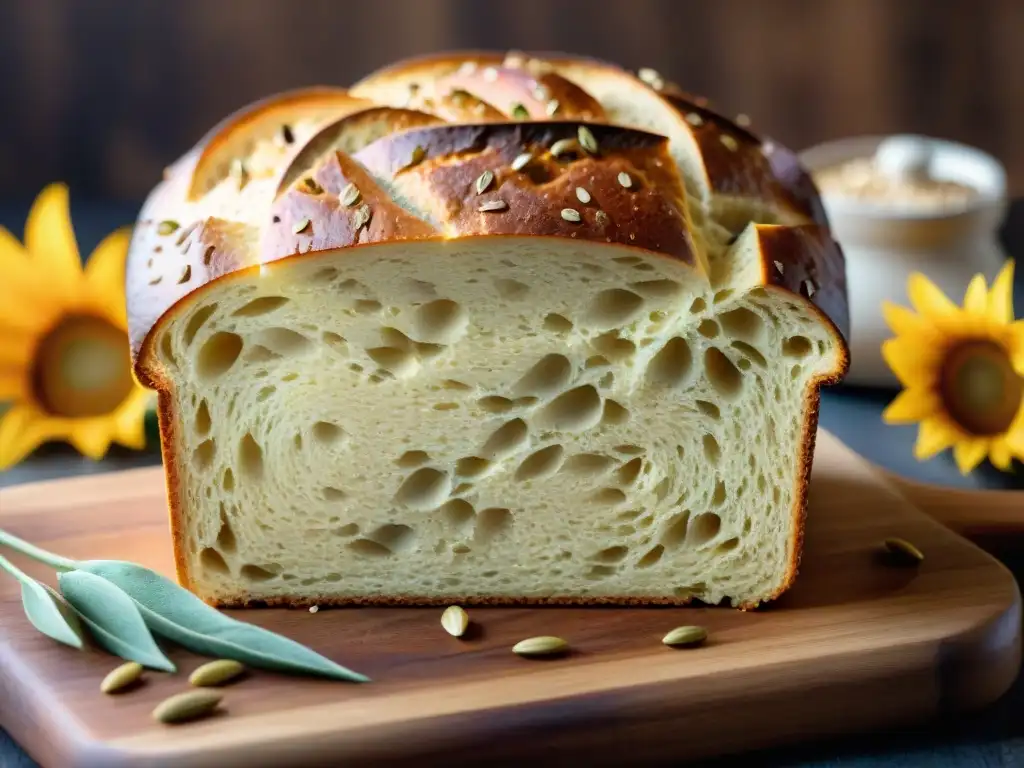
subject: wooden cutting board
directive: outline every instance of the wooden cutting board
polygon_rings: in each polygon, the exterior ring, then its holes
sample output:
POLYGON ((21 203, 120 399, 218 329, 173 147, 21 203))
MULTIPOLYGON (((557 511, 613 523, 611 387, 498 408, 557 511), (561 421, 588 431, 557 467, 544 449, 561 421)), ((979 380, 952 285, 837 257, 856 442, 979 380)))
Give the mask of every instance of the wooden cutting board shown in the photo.
MULTIPOLYGON (((821 432, 812 485, 805 557, 797 587, 769 608, 747 614, 724 608, 472 609, 478 631, 465 641, 444 634, 437 609, 257 610, 240 613, 245 619, 287 634, 374 678, 366 685, 308 680, 260 672, 225 690, 225 712, 211 720, 175 727, 156 725, 149 714, 159 700, 186 687, 186 675, 202 661, 179 648, 170 650, 181 671, 174 677, 150 672, 145 687, 120 697, 103 697, 97 685, 116 660, 98 651, 80 652, 55 644, 27 625, 12 580, 0 580, 0 722, 42 765, 111 768, 228 766, 538 764, 636 765, 659 759, 684 760, 920 720, 938 713, 982 706, 1005 692, 1017 674, 1020 660, 1020 595, 1011 574, 991 557, 908 504, 865 463, 828 434, 821 432), (560 634, 577 649, 571 657, 549 661, 525 661, 509 652, 515 641, 536 634, 560 634), (884 567, 872 556, 880 539, 896 535, 917 543, 927 558, 917 571, 884 567), (695 622, 710 628, 709 644, 696 650, 670 650, 659 643, 668 628, 695 622)), ((171 558, 159 470, 148 469, 11 488, 0 493, 0 527, 71 557, 131 559, 170 573, 171 558)))

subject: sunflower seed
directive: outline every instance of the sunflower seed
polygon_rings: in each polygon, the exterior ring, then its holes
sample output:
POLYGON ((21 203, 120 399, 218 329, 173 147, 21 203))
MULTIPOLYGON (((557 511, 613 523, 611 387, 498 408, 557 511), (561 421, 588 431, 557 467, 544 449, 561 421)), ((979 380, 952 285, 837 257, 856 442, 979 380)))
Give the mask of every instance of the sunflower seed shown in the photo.
POLYGON ((153 711, 152 716, 157 721, 166 724, 179 723, 204 717, 212 713, 222 699, 222 694, 209 690, 195 690, 174 695, 161 702, 153 711))
POLYGON ((751 124, 751 120, 749 116, 743 113, 741 113, 736 116, 735 120, 736 124, 742 127, 749 127, 751 124))
POLYGON ((581 215, 576 209, 570 208, 563 208, 561 211, 561 218, 570 222, 581 222, 581 215))
POLYGON ((901 538, 888 538, 883 541, 883 546, 886 553, 890 556, 891 560, 894 564, 905 565, 916 565, 920 563, 924 560, 924 555, 915 545, 901 538))
POLYGON ((179 227, 179 223, 173 220, 164 220, 159 223, 157 227, 157 234, 164 236, 169 235, 176 231, 179 227))
POLYGON ((695 127, 699 127, 703 125, 704 121, 701 115, 695 112, 691 112, 686 114, 685 118, 686 122, 695 127))
POLYGON ((670 631, 662 640, 663 644, 674 647, 692 647, 703 643, 707 637, 707 632, 705 628, 698 626, 680 626, 670 631))
POLYGON ((303 218, 297 222, 293 227, 293 232, 296 234, 300 234, 306 231, 310 228, 311 222, 309 218, 303 218))
POLYGON ((478 195, 486 191, 491 185, 495 178, 494 173, 490 170, 486 170, 480 174, 475 181, 475 188, 478 195))
POLYGON ((550 91, 544 84, 538 84, 533 91, 534 98, 538 101, 548 101, 551 97, 550 91))
POLYGON ((489 200, 480 205, 477 210, 480 212, 494 212, 506 210, 508 207, 507 203, 503 200, 489 200))
POLYGON ((353 218, 353 227, 355 231, 357 231, 370 223, 372 216, 370 206, 365 203, 357 209, 353 218))
POLYGON ((774 263, 775 266, 780 275, 785 273, 784 272, 784 266, 782 262, 776 260, 774 263))
POLYGON ((596 222, 599 226, 603 226, 607 223, 609 219, 608 214, 604 211, 600 210, 596 212, 595 217, 596 222))
POLYGON ((344 189, 341 196, 341 202, 346 207, 350 207, 360 200, 361 195, 360 190, 356 187, 354 183, 349 183, 344 189))
POLYGON ((319 606, 317 605, 313 605, 309 607, 309 612, 312 614, 317 614, 319 610, 319 606))
POLYGON ((734 152, 738 150, 738 144, 736 140, 733 136, 727 134, 723 134, 719 136, 720 143, 729 150, 734 152))
POLYGON ((638 70, 638 76, 640 80, 648 84, 652 84, 662 79, 660 74, 654 69, 647 67, 643 67, 638 70))
POLYGON ((245 672, 245 666, 238 661, 227 659, 219 659, 202 665, 192 672, 189 678, 190 685, 201 687, 219 686, 236 678, 245 672))
POLYGON ((632 187, 632 178, 627 172, 623 171, 618 174, 617 179, 620 185, 625 188, 628 189, 632 187))
POLYGON ((143 672, 143 668, 138 662, 128 662, 117 667, 106 675, 100 685, 100 691, 106 694, 111 694, 120 692, 136 683, 141 677, 143 672))
POLYGON ((560 102, 556 99, 552 99, 546 103, 545 110, 546 114, 550 117, 552 117, 556 114, 560 107, 560 102))
POLYGON ((803 282, 803 287, 805 291, 807 298, 812 298, 816 290, 815 284, 809 279, 805 279, 803 282))
POLYGON ((322 193, 323 189, 316 180, 311 177, 305 177, 302 182, 303 191, 310 193, 308 194, 318 195, 322 193))
POLYGON ((246 185, 249 179, 249 174, 243 162, 239 157, 232 161, 230 168, 230 176, 236 183, 240 189, 246 185))
POLYGON ((477 67, 477 63, 473 61, 466 61, 462 63, 457 71, 461 75, 468 75, 472 74, 476 71, 477 67))
POLYGON ((487 82, 496 82, 499 76, 498 70, 495 67, 491 66, 484 69, 483 74, 483 79, 487 82))
POLYGON ((524 120, 529 119, 530 115, 528 109, 522 103, 517 103, 513 105, 511 112, 512 117, 518 120, 524 120))
POLYGON ((581 124, 578 128, 577 134, 580 146, 586 151, 591 154, 596 154, 598 151, 598 142, 589 128, 581 124))
POLYGON ((555 655, 565 653, 569 647, 568 643, 563 639, 555 636, 540 636, 521 640, 512 649, 517 655, 529 657, 555 655))
POLYGON ((550 149, 551 155, 555 157, 574 151, 577 143, 575 140, 568 138, 564 138, 553 143, 550 149))
POLYGON ((441 617, 441 623, 443 628, 451 635, 455 637, 461 637, 465 632, 469 623, 469 618, 467 613, 461 606, 453 605, 445 609, 441 617))
POLYGON ((182 270, 181 274, 177 281, 178 284, 183 284, 188 282, 191 278, 192 268, 191 270, 191 265, 186 265, 182 270))
POLYGON ((590 194, 585 188, 581 187, 576 187, 575 192, 577 198, 580 202, 584 204, 588 204, 592 199, 590 194))
POLYGON ((531 161, 533 157, 531 153, 521 153, 513 160, 510 166, 512 170, 517 171, 521 170, 531 161))

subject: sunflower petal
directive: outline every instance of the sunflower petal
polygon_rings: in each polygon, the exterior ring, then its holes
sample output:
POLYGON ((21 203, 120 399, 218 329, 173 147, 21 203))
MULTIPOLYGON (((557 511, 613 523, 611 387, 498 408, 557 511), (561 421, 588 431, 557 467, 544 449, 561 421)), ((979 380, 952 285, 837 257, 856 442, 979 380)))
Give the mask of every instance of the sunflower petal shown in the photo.
POLYGON ((126 314, 125 301, 125 265, 128 246, 131 232, 130 228, 122 228, 105 237, 92 253, 86 264, 85 273, 91 301, 118 323, 124 323, 126 314))
POLYGON ((886 408, 882 415, 885 423, 892 424, 911 423, 921 421, 941 411, 941 402, 937 394, 932 391, 921 388, 908 388, 899 394, 886 408))
POLYGON ((26 373, 23 369, 4 366, 0 366, 0 402, 19 400, 24 400, 26 395, 26 373))
POLYGON ((68 188, 63 184, 50 184, 38 195, 30 211, 25 228, 25 244, 31 256, 34 268, 44 274, 52 290, 59 290, 69 296, 78 287, 81 273, 81 260, 70 218, 68 188))
POLYGON ((961 437, 959 430, 944 420, 933 417, 921 423, 916 444, 914 450, 915 458, 919 460, 926 460, 955 444, 961 437))
POLYGON ((936 373, 936 360, 940 353, 936 346, 920 344, 909 338, 901 337, 885 341, 882 346, 882 357, 905 387, 929 385, 936 373))
POLYGON ((927 319, 917 314, 908 308, 885 301, 882 305, 882 310, 885 321, 893 332, 899 336, 936 337, 938 333, 934 326, 927 321, 927 319))
POLYGON ((138 386, 119 408, 114 417, 115 430, 113 439, 126 447, 138 450, 144 448, 146 440, 145 429, 145 417, 148 404, 152 393, 138 386))
POLYGON ((48 418, 34 407, 25 403, 18 403, 11 407, 0 419, 0 471, 6 470, 19 462, 43 443, 59 434, 59 423, 48 418))
POLYGON ((933 318, 939 318, 945 315, 956 313, 959 309, 934 283, 921 273, 914 272, 908 280, 907 291, 913 307, 921 314, 933 318))
POLYGON ((985 438, 973 438, 966 440, 961 440, 954 447, 954 458, 962 475, 967 475, 980 464, 988 452, 989 446, 989 440, 985 438))
POLYGON ((988 300, 988 317, 993 322, 1001 324, 1009 324, 1013 322, 1013 281, 1014 263, 1012 259, 1007 261, 993 282, 992 288, 988 300))
POLYGON ((964 309, 969 313, 975 315, 984 316, 987 310, 988 296, 986 282, 984 276, 980 274, 976 274, 971 280, 966 291, 964 299, 964 309))
POLYGON ((1005 439, 997 438, 993 440, 989 450, 989 457, 992 464, 998 469, 1002 471, 1008 471, 1011 469, 1012 453, 1008 444, 1005 439))
POLYGON ((108 449, 111 441, 112 426, 107 418, 91 418, 79 421, 72 428, 68 437, 69 442, 83 455, 93 460, 100 460, 108 449))

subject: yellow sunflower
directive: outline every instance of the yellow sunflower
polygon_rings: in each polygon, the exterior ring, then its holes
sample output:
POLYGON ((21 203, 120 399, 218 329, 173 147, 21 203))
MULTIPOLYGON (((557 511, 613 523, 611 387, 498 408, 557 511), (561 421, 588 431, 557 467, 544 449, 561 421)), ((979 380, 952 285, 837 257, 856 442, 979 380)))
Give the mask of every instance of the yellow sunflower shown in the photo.
POLYGON ((976 275, 967 288, 963 307, 958 306, 922 274, 913 274, 908 281, 908 295, 916 312, 887 303, 883 308, 885 319, 897 337, 883 342, 883 357, 906 389, 886 408, 882 418, 888 423, 921 423, 914 455, 921 461, 951 447, 960 472, 967 474, 987 457, 999 470, 1009 470, 1014 457, 1024 460, 1024 320, 1014 321, 1012 301, 1013 265, 1011 260, 1001 271, 988 292, 983 275, 976 275))
POLYGON ((0 471, 13 466, 43 442, 65 439, 84 455, 94 459, 102 458, 112 441, 137 450, 145 445, 144 417, 150 395, 135 381, 130 368, 124 286, 125 261, 129 236, 127 229, 113 232, 98 245, 83 269, 70 219, 67 187, 56 183, 43 190, 33 204, 26 224, 24 246, 9 232, 0 226, 0 402, 9 403, 0 423, 0 471))

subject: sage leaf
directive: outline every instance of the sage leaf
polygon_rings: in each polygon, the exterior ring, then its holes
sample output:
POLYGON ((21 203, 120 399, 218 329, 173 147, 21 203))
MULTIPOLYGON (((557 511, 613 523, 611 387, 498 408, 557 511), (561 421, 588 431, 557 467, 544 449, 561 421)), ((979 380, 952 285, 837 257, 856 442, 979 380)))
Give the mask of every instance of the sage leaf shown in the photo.
POLYGON ((83 648, 83 631, 77 617, 74 612, 66 609, 61 600, 44 585, 34 580, 30 579, 21 582, 22 603, 26 614, 30 621, 39 631, 55 640, 80 650, 83 648))
POLYGON ((98 644, 111 653, 126 660, 135 661, 147 667, 167 672, 176 672, 176 667, 162 652, 153 638, 135 602, 112 582, 91 573, 78 570, 59 574, 58 578, 61 591, 68 602, 79 614, 98 644))
POLYGON ((129 562, 102 560, 79 562, 79 569, 109 581, 135 600, 146 623, 153 632, 199 654, 231 659, 264 669, 324 676, 329 678, 365 683, 369 678, 345 668, 296 642, 260 627, 235 620, 208 605, 187 590, 150 569, 129 562))

